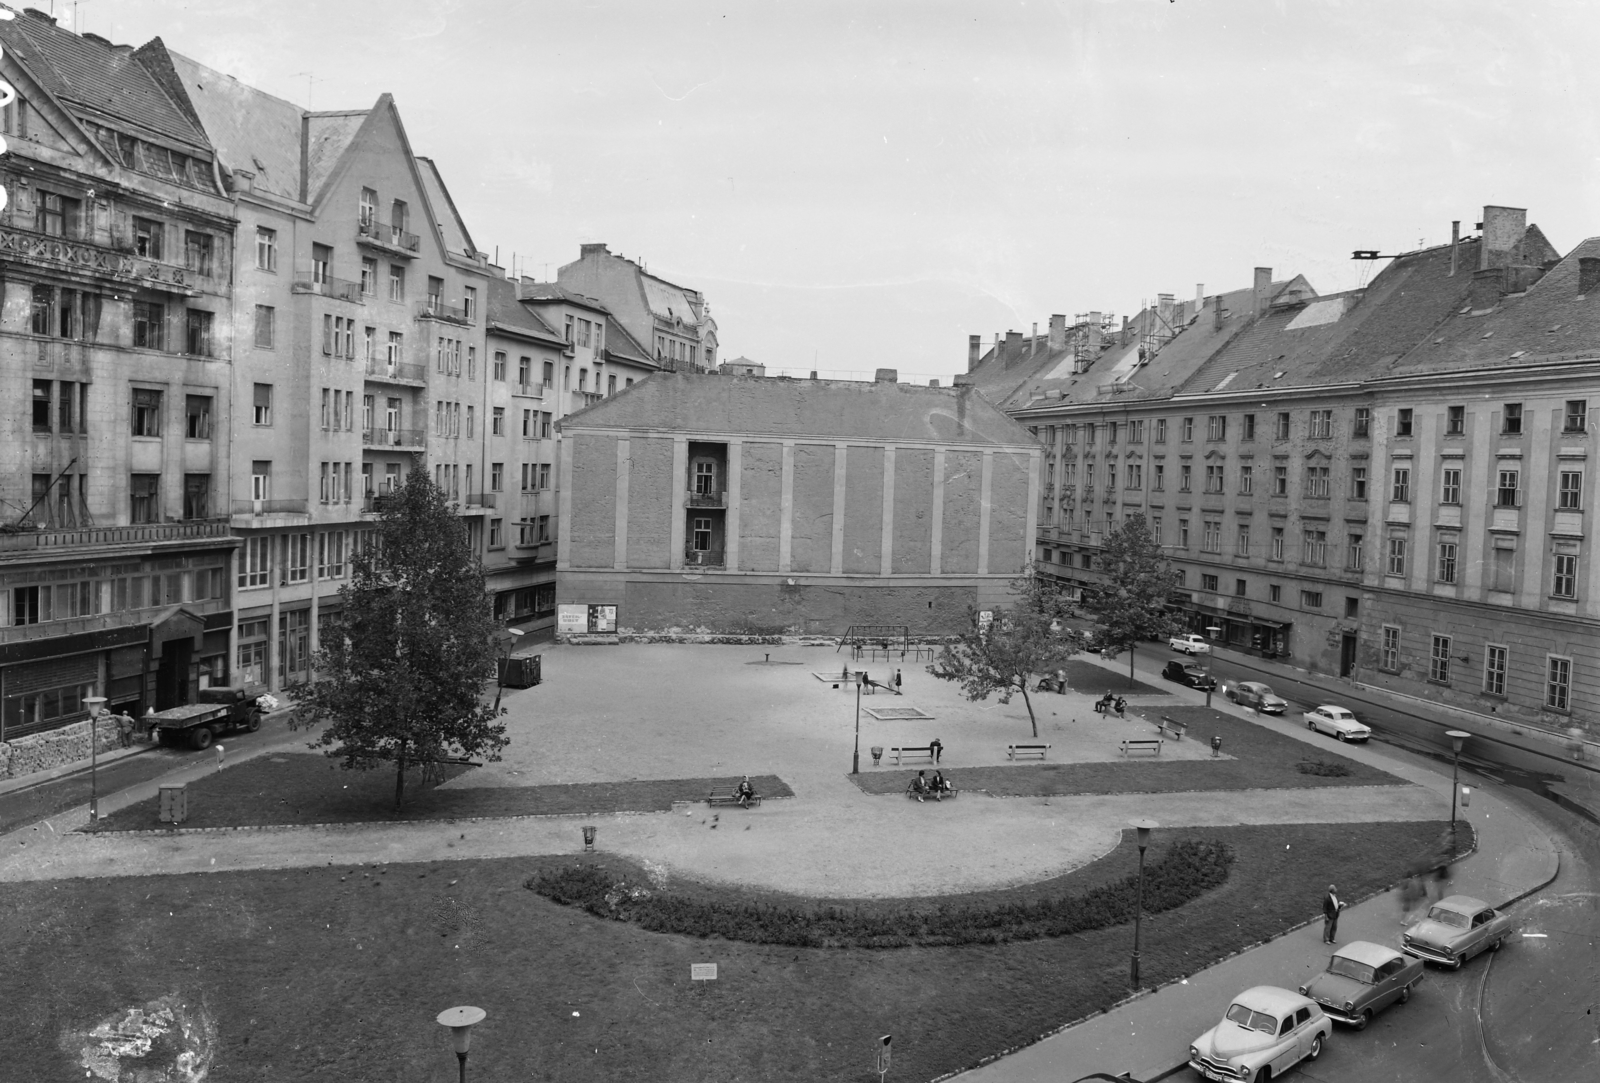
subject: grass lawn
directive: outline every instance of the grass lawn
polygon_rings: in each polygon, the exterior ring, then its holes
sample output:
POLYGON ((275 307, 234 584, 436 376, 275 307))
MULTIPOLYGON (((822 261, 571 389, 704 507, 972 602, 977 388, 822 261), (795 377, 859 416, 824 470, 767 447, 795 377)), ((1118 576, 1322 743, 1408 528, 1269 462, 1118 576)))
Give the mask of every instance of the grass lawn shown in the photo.
MULTIPOLYGON (((897 1078, 920 1081, 954 1071, 1118 1000, 1125 994, 1131 931, 1125 926, 1064 938, 990 946, 872 950, 795 949, 659 935, 557 906, 522 886, 537 863, 515 860, 0 884, 0 907, 13 916, 0 929, 0 997, 11 1006, 0 1044, 8 1079, 84 1078, 74 1037, 113 1013, 166 995, 200 1007, 214 1027, 214 1078, 260 1083, 319 1078, 351 1083, 435 1083, 456 1073, 447 1034, 432 1018, 451 1004, 476 1004, 489 1014, 473 1033, 473 1077, 577 1083, 636 1079, 660 1083, 761 1080, 877 1082, 871 1061, 874 1038, 893 1032, 897 1078), (718 962, 718 981, 690 983, 689 964, 718 962)), ((1231 844, 1238 857, 1228 884, 1177 910, 1144 919, 1143 972, 1150 985, 1166 982, 1313 917, 1330 878, 1356 899, 1399 879, 1410 862, 1433 849, 1446 825, 1435 822, 1210 828, 1155 836, 1157 849, 1185 834, 1231 844)), ((998 901, 1044 891, 1075 891, 1133 870, 1135 849, 1126 843, 1106 858, 1048 884, 984 894, 998 901)))
POLYGON ((1087 661, 1074 660, 1068 662, 1066 666, 1069 687, 1075 692, 1099 695, 1107 691, 1124 695, 1155 695, 1170 694, 1171 689, 1135 679, 1131 687, 1126 672, 1119 673, 1107 670, 1101 666, 1087 661))
MULTIPOLYGON (((1189 724, 1185 739, 1209 743, 1212 736, 1222 737, 1222 752, 1232 759, 1166 760, 1156 757, 1070 764, 1033 764, 943 769, 954 786, 1001 796, 1031 796, 1382 785, 1404 785, 1404 780, 1336 753, 1337 743, 1328 737, 1326 750, 1220 711, 1195 705, 1131 710, 1130 715, 1147 717, 1153 722, 1163 714, 1189 724), (1318 773, 1318 765, 1344 767, 1346 774, 1318 773)), ((901 793, 917 772, 897 769, 850 776, 864 792, 878 794, 901 793)))
MULTIPOLYGON (((89 770, 43 782, 26 789, 0 795, 0 834, 25 826, 89 803, 92 788, 89 770)), ((99 794, 103 797, 119 789, 147 781, 172 770, 176 764, 172 758, 159 752, 148 752, 118 760, 109 765, 99 767, 96 780, 99 794)))
MULTIPOLYGON (((699 778, 472 789, 415 788, 408 776, 406 805, 397 812, 393 805, 394 777, 392 770, 348 771, 323 756, 307 753, 282 753, 255 758, 188 784, 188 828, 429 820, 550 814, 669 811, 674 801, 703 801, 709 792, 730 793, 739 781, 737 777, 699 778)), ((119 810, 87 830, 120 831, 158 828, 158 799, 154 798, 119 810)), ((776 776, 754 776, 751 781, 762 798, 791 797, 794 793, 776 776)), ((446 779, 471 769, 452 765, 445 767, 446 779)))

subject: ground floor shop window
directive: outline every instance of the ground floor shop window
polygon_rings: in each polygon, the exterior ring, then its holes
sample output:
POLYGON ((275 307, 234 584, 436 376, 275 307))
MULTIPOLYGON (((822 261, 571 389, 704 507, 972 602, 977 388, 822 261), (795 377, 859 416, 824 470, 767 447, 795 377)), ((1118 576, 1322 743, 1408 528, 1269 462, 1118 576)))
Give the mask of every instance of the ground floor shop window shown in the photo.
POLYGON ((290 684, 303 682, 309 678, 310 656, 310 610, 306 609, 282 614, 279 619, 279 677, 280 687, 290 684))
POLYGON ((263 685, 268 683, 268 622, 264 619, 239 623, 238 661, 237 666, 238 680, 241 685, 263 685))

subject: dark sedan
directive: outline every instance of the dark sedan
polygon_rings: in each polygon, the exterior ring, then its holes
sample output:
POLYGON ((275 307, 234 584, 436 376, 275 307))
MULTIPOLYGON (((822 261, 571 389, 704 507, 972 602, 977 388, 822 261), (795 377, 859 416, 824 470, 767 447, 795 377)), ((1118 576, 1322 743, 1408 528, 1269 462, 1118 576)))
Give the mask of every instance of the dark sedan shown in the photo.
POLYGON ((1166 663, 1162 673, 1164 679, 1171 680, 1204 691, 1216 688, 1216 682, 1203 668, 1177 660, 1171 660, 1166 663))

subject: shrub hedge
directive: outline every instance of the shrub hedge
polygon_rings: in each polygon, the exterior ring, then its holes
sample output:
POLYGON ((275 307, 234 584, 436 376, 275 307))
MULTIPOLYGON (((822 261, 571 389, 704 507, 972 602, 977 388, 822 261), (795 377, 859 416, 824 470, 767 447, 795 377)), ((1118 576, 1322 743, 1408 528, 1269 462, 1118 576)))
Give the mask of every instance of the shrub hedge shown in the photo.
MULTIPOLYGON (((561 905, 576 907, 598 917, 631 923, 653 932, 785 946, 824 948, 889 948, 995 944, 1088 932, 1132 921, 1134 914, 1138 874, 1073 895, 986 906, 968 905, 909 906, 888 910, 833 905, 806 907, 744 899, 711 900, 692 898, 653 886, 646 877, 621 876, 604 866, 582 863, 545 869, 528 879, 523 886, 561 905)), ((1145 867, 1144 912, 1156 913, 1177 908, 1227 881, 1235 854, 1226 843, 1193 839, 1174 842, 1162 859, 1145 867)))

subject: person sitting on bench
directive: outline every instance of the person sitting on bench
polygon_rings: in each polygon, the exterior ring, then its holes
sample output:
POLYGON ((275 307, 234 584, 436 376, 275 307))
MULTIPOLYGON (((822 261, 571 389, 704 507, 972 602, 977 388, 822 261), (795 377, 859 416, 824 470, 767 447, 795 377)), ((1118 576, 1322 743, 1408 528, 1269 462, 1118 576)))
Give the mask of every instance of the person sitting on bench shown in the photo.
POLYGON ((739 805, 744 808, 749 808, 749 802, 757 796, 747 774, 736 788, 734 795, 739 805))
POLYGON ((1126 699, 1120 696, 1115 699, 1114 708, 1116 715, 1120 718, 1124 717, 1126 706, 1126 699))
POLYGON ((930 783, 930 790, 937 800, 942 801, 942 797, 950 791, 951 787, 949 782, 944 777, 940 771, 936 770, 934 775, 930 783))
POLYGON ((924 795, 928 793, 928 782, 925 776, 925 771, 919 770, 915 779, 913 779, 908 788, 908 793, 916 796, 919 803, 924 802, 924 795))
POLYGON ((1108 691, 1098 700, 1094 703, 1094 708, 1097 713, 1105 713, 1114 701, 1114 696, 1108 691))

